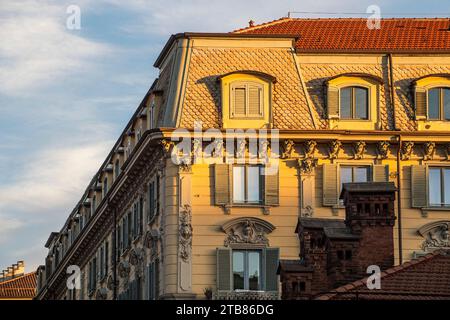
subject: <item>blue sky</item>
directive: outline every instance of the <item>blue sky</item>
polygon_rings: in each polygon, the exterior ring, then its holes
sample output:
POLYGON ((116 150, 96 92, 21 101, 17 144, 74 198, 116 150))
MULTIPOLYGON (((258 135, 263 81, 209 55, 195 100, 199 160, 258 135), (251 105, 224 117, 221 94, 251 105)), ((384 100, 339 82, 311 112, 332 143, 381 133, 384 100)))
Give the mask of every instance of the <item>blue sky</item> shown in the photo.
POLYGON ((444 1, 368 1, 346 0, 339 1, 293 0, 268 1, 254 0, 243 1, 187 0, 70 0, 0 0, 0 270, 19 260, 25 260, 27 270, 31 271, 44 261, 45 251, 44 244, 50 232, 59 230, 89 182, 158 73, 152 65, 170 34, 185 31, 214 32, 226 32, 246 26, 250 18, 260 23, 285 16, 288 11, 364 12, 371 3, 380 6, 382 13, 423 14, 444 15, 450 11, 444 1), (67 10, 68 5, 78 5, 81 10, 81 30, 66 29, 67 10))

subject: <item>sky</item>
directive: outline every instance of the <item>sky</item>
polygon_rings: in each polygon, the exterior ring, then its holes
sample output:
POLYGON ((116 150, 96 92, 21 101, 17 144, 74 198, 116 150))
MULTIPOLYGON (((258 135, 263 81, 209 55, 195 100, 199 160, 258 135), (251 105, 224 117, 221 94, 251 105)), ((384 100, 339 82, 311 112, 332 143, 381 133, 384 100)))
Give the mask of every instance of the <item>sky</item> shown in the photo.
POLYGON ((368 5, 379 5, 382 17, 401 16, 450 16, 450 4, 436 0, 421 1, 309 0, 279 0, 275 1, 249 0, 90 0, 0 0, 0 271, 19 260, 24 260, 27 273, 43 263, 46 253, 44 245, 51 231, 59 231, 150 86, 159 73, 153 66, 154 61, 171 34, 181 32, 227 32, 247 26, 249 19, 259 24, 286 16, 289 11, 323 12, 319 14, 296 13, 297 17, 316 17, 349 16, 342 13, 355 12, 364 17, 368 5), (71 28, 73 13, 71 4, 80 9, 80 28, 71 28))

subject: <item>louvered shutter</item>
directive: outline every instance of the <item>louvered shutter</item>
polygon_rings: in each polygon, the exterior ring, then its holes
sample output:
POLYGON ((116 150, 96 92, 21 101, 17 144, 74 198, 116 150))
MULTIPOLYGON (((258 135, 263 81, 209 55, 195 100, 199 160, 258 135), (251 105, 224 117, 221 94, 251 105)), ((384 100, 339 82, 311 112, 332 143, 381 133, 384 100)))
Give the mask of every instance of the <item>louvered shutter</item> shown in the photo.
POLYGON ((388 182, 389 180, 389 166, 387 165, 374 165, 372 168, 372 178, 374 182, 388 182))
POLYGON ((327 104, 328 118, 331 119, 338 119, 339 117, 339 89, 335 87, 331 86, 328 86, 327 95, 327 104))
POLYGON ((260 87, 256 86, 249 86, 248 88, 249 92, 248 99, 248 116, 253 117, 258 117, 262 114, 261 113, 262 89, 260 87))
POLYGON ((268 205, 279 205, 279 169, 275 174, 267 175, 263 176, 265 184, 264 188, 265 198, 265 204, 268 205))
POLYGON ((216 273, 217 281, 217 289, 223 291, 232 291, 232 276, 231 259, 231 255, 232 251, 228 248, 217 248, 216 254, 217 256, 217 275, 216 273))
POLYGON ((232 115, 235 116, 245 116, 246 114, 246 88, 244 87, 235 87, 232 89, 233 93, 233 106, 232 115))
POLYGON ((416 87, 415 90, 415 105, 416 119, 425 119, 427 116, 427 96, 425 88, 420 87, 416 87))
POLYGON ((214 182, 215 188, 215 192, 214 196, 216 205, 225 205, 229 203, 229 199, 230 189, 229 191, 230 168, 228 164, 216 164, 214 168, 215 174, 215 178, 214 182))
POLYGON ((277 272, 279 261, 279 248, 267 248, 264 250, 265 276, 265 291, 278 291, 278 277, 277 272))
POLYGON ((411 168, 411 193, 412 207, 417 207, 419 208, 427 206, 427 167, 422 165, 412 165, 411 168))
POLYGON ((323 206, 333 206, 338 204, 339 195, 338 194, 338 179, 337 172, 338 166, 335 164, 324 164, 323 167, 323 206))

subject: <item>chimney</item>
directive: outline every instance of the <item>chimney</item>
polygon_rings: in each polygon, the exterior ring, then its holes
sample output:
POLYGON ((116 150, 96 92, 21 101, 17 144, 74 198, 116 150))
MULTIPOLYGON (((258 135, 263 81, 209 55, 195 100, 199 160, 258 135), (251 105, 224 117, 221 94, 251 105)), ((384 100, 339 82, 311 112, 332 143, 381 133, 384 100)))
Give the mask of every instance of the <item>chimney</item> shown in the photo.
POLYGON ((255 22, 252 20, 251 20, 248 22, 249 26, 250 27, 254 27, 255 22))
POLYGON ((351 230, 352 234, 358 235, 360 239, 357 251, 352 259, 357 265, 356 273, 363 277, 367 275, 366 271, 368 266, 373 265, 377 265, 383 270, 393 266, 394 264, 394 252, 393 229, 395 222, 395 196, 396 188, 393 182, 367 182, 365 183, 345 183, 340 197, 344 202, 346 212, 345 223, 351 230))

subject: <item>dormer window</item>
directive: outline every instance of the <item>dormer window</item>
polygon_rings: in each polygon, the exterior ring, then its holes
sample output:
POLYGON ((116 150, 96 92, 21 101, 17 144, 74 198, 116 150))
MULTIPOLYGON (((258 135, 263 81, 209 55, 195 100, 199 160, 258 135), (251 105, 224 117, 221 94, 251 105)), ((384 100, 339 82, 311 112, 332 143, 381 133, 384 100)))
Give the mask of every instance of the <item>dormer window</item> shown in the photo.
POLYGON ((103 197, 105 197, 108 191, 108 181, 106 176, 103 181, 103 197))
POLYGON ((222 124, 224 128, 258 128, 270 127, 272 120, 271 116, 272 94, 273 87, 277 80, 271 75, 256 71, 242 70, 233 72, 221 76, 217 79, 221 82, 222 104, 222 124))
POLYGON ((355 86, 351 86, 347 87, 340 88, 340 119, 346 119, 367 120, 369 112, 368 89, 363 87, 355 86))
POLYGON ((432 88, 428 90, 428 120, 443 120, 447 121, 450 120, 450 87, 435 87, 437 88, 432 88))

